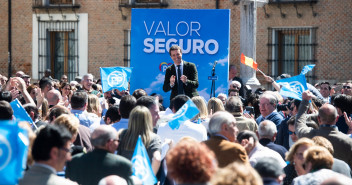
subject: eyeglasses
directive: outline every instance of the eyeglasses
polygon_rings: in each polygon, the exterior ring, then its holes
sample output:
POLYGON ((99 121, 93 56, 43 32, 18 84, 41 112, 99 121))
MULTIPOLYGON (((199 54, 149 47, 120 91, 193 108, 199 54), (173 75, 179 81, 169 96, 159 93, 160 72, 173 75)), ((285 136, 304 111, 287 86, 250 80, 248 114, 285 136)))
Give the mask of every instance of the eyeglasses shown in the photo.
POLYGON ((344 89, 351 89, 351 87, 349 86, 343 86, 344 89))
POLYGON ((66 151, 68 153, 72 153, 73 151, 73 149, 71 147, 70 149, 64 148, 59 148, 62 150, 66 151))
POLYGON ((293 135, 292 134, 296 135, 296 133, 291 131, 287 131, 289 132, 289 135, 293 135))
POLYGON ((233 88, 238 89, 240 89, 240 87, 233 85, 233 88))
POLYGON ((264 104, 259 104, 260 107, 265 106, 267 106, 271 104, 269 103, 262 103, 264 104))

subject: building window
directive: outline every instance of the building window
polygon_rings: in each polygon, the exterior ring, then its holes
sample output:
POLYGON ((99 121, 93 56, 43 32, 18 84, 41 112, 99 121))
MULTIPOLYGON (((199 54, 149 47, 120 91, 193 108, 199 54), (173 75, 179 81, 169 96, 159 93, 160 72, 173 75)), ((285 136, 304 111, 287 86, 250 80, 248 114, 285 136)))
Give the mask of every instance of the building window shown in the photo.
MULTIPOLYGON (((316 63, 315 56, 315 46, 316 48, 315 36, 316 28, 269 28, 268 55, 269 56, 268 61, 269 73, 272 77, 276 77, 284 73, 289 74, 293 76, 300 74, 301 70, 305 65, 312 64, 316 63)), ((315 78, 314 70, 306 75, 307 82, 314 83, 315 78)))
POLYGON ((124 66, 126 67, 130 67, 130 56, 131 40, 130 36, 131 34, 131 30, 124 30, 124 66))
POLYGON ((52 73, 52 77, 56 79, 60 79, 63 74, 67 75, 69 80, 74 80, 77 75, 78 77, 78 69, 79 65, 78 58, 78 22, 72 21, 39 21, 38 26, 39 35, 38 54, 38 69, 39 77, 43 77, 45 69, 51 69, 52 73))

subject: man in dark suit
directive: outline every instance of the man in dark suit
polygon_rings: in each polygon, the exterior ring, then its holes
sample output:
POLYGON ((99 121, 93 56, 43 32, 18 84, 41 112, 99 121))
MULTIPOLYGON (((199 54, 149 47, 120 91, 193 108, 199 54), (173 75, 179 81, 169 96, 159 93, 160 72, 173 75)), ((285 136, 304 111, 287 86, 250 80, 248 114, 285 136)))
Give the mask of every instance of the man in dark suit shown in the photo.
POLYGON ((72 180, 76 181, 80 184, 89 185, 96 185, 103 178, 110 175, 117 175, 125 179, 129 184, 133 184, 131 177, 132 173, 132 165, 130 161, 123 157, 114 154, 118 146, 118 135, 117 131, 110 126, 106 125, 102 125, 95 129, 91 136, 92 143, 95 148, 93 151, 86 154, 78 154, 74 156, 71 162, 67 164, 66 171, 66 177, 72 180))
POLYGON ((180 94, 185 94, 191 98, 199 95, 197 91, 198 85, 199 85, 198 80, 198 73, 195 64, 188 62, 182 60, 182 51, 180 47, 176 45, 174 45, 170 48, 169 53, 171 58, 174 62, 174 64, 168 67, 166 70, 165 78, 163 86, 163 92, 167 92, 171 90, 170 100, 176 96, 180 94))
POLYGON ((230 113, 222 111, 217 111, 212 117, 209 122, 209 131, 211 135, 210 139, 204 142, 207 146, 207 147, 213 151, 217 159, 219 167, 221 168, 225 167, 229 164, 236 161, 238 162, 249 163, 247 154, 245 148, 239 144, 235 143, 238 131, 236 124, 236 120, 230 113))
POLYGON ((333 156, 338 159, 345 161, 352 168, 352 139, 347 135, 339 131, 336 126, 336 122, 338 115, 337 111, 335 107, 329 104, 325 104, 321 107, 320 107, 318 115, 319 129, 315 129, 307 126, 306 124, 307 116, 306 112, 309 105, 309 101, 315 96, 308 90, 302 93, 302 101, 298 110, 296 117, 295 126, 295 130, 298 137, 299 138, 305 137, 309 138, 313 138, 315 136, 321 136, 329 140, 333 146, 335 151, 333 156))
POLYGON ((261 144, 279 153, 283 159, 284 161, 285 159, 285 153, 287 152, 286 148, 280 145, 274 143, 275 140, 277 135, 277 130, 276 126, 272 121, 268 120, 263 120, 265 121, 261 122, 258 128, 259 142, 261 144))

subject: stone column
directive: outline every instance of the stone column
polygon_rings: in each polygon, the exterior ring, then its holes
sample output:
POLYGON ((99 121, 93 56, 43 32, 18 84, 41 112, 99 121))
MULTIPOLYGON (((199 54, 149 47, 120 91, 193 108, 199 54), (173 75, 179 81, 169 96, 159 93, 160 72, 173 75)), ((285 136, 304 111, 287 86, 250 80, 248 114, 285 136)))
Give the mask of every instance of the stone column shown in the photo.
MULTIPOLYGON (((266 0, 254 0, 256 1, 245 0, 240 3, 241 12, 240 38, 240 53, 242 53, 248 57, 253 58, 256 62, 256 39, 257 9, 257 5, 263 6, 266 0)), ((256 71, 248 66, 241 64, 240 69, 240 73, 244 84, 249 85, 252 89, 252 93, 261 85, 256 77, 256 71)))

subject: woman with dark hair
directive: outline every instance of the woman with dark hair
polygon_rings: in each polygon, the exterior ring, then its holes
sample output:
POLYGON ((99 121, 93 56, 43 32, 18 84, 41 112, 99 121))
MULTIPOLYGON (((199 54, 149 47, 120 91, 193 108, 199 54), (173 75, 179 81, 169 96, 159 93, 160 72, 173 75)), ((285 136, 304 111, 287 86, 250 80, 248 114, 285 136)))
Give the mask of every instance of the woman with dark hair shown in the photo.
POLYGON ((64 106, 67 107, 68 107, 70 100, 70 98, 72 94, 72 89, 70 84, 66 82, 63 82, 60 87, 60 91, 62 96, 62 101, 64 102, 64 106))
POLYGON ((146 148, 152 167, 154 174, 158 172, 161 162, 161 141, 159 136, 153 133, 153 123, 151 114, 148 108, 141 106, 136 106, 131 112, 129 117, 128 128, 122 131, 119 137, 120 139, 120 143, 117 150, 119 155, 123 156, 130 160, 131 160, 139 135, 141 136, 143 143, 146 148))
POLYGON ((339 131, 345 133, 346 135, 349 130, 349 128, 344 118, 343 114, 345 111, 347 115, 350 115, 352 112, 352 97, 348 95, 342 94, 340 94, 335 97, 333 101, 333 104, 337 110, 338 115, 339 117, 336 123, 336 127, 337 126, 339 131))
POLYGON ((179 141, 174 148, 170 149, 166 157, 167 167, 169 176, 176 181, 176 184, 181 185, 192 184, 203 185, 207 184, 210 180, 216 169, 215 157, 213 152, 208 149, 205 144, 201 143, 189 137, 185 137, 179 141))
POLYGON ((38 86, 34 85, 31 85, 27 87, 27 90, 32 99, 36 102, 36 98, 38 91, 38 86))

